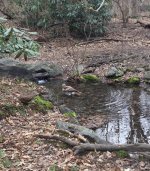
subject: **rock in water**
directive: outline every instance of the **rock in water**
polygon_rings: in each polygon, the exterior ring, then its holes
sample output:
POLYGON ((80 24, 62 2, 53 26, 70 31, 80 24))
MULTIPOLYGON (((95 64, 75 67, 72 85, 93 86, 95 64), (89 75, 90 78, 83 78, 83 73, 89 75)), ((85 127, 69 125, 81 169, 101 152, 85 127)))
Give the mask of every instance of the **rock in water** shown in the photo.
POLYGON ((78 96, 82 95, 81 94, 81 92, 77 90, 70 86, 65 85, 67 84, 62 84, 62 91, 65 95, 70 96, 75 96, 73 95, 78 96))
POLYGON ((120 77, 124 75, 124 72, 122 70, 118 69, 115 67, 111 67, 105 75, 107 78, 113 78, 120 77))

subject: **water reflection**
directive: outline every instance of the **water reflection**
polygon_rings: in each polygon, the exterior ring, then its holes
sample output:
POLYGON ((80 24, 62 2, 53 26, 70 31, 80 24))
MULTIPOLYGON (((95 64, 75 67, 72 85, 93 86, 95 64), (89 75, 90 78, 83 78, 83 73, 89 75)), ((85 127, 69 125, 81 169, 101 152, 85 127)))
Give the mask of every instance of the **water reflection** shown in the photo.
POLYGON ((73 86, 82 92, 82 96, 78 97, 71 98, 62 96, 61 88, 61 84, 56 84, 55 82, 55 86, 49 84, 48 86, 54 89, 56 97, 59 97, 59 101, 66 104, 70 108, 78 113, 82 115, 96 115, 94 114, 104 115, 108 120, 108 122, 100 128, 96 130, 100 137, 111 142, 119 144, 126 143, 134 143, 141 142, 150 143, 150 128, 150 95, 146 92, 138 88, 133 88, 117 86, 112 86, 103 84, 87 85, 83 84, 75 85, 73 86))

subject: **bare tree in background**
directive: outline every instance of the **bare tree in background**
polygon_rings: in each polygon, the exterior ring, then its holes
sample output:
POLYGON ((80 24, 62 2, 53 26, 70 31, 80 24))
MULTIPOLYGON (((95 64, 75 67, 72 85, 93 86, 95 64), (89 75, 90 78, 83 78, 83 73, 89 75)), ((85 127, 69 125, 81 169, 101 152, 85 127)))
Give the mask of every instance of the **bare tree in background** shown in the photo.
POLYGON ((140 15, 140 8, 144 2, 144 0, 112 0, 113 2, 113 13, 114 13, 118 16, 122 15, 121 16, 123 22, 123 26, 126 27, 126 25, 128 22, 129 17, 139 17, 140 15))

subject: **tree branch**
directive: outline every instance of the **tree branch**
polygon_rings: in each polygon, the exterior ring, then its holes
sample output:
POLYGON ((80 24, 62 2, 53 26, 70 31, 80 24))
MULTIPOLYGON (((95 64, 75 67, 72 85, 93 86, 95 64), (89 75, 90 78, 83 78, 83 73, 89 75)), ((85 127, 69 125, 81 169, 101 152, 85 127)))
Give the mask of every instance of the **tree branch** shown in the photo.
POLYGON ((143 151, 141 152, 145 151, 148 152, 146 151, 150 151, 150 144, 130 144, 120 145, 104 144, 82 144, 74 147, 75 151, 75 155, 76 153, 77 155, 87 151, 111 151, 109 152, 114 151, 123 150, 127 151, 136 152, 143 151))
POLYGON ((102 8, 105 2, 105 0, 103 0, 99 7, 95 10, 97 12, 102 8))
POLYGON ((33 135, 38 138, 42 138, 48 140, 52 139, 64 142, 65 143, 72 147, 80 145, 79 144, 79 143, 75 141, 69 140, 68 138, 64 137, 60 136, 62 137, 55 135, 51 135, 37 134, 38 135, 33 135))

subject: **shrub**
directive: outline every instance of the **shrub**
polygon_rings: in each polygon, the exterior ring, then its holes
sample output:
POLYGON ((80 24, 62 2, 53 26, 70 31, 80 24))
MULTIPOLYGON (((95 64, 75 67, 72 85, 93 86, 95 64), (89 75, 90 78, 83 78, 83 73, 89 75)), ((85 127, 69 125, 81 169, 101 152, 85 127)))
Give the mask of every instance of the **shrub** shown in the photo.
POLYGON ((106 26, 108 21, 110 18, 110 1, 112 0, 106 0, 103 6, 99 11, 95 11, 102 2, 102 0, 88 0, 90 1, 84 0, 86 1, 78 0, 75 1, 71 0, 49 0, 51 1, 43 0, 31 0, 33 1, 28 0, 24 1, 20 0, 15 0, 15 3, 22 8, 22 12, 24 16, 24 20, 28 25, 41 28, 45 28, 47 29, 52 26, 54 26, 58 24, 63 24, 65 28, 68 28, 71 33, 75 33, 77 35, 86 36, 84 37, 91 36, 98 36, 104 34, 106 30, 106 26))
POLYGON ((34 32, 27 32, 24 30, 19 30, 15 28, 6 28, 3 23, 4 21, 5 23, 5 19, 1 18, 0 19, 0 52, 6 54, 4 53, 13 54, 13 53, 15 54, 15 58, 18 58, 23 55, 23 56, 26 61, 29 56, 34 56, 38 54, 39 46, 36 42, 32 41, 32 39, 28 36, 32 34, 37 34, 34 32))

